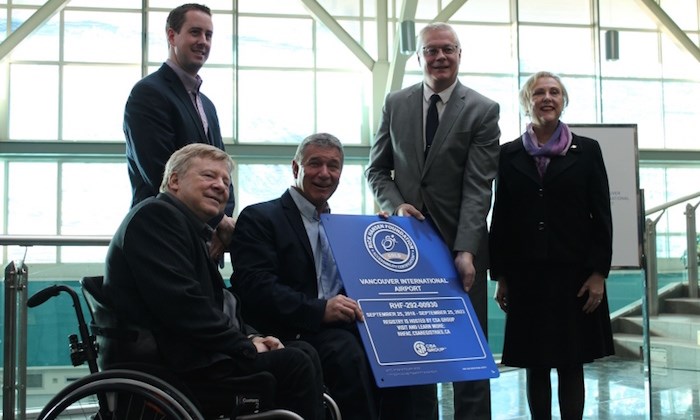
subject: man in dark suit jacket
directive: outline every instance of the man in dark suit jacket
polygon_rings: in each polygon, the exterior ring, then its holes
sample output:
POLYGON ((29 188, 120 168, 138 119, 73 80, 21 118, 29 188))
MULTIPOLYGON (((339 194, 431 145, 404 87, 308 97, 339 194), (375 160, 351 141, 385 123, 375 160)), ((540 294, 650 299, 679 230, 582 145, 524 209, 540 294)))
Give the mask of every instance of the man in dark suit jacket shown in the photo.
MULTIPOLYGON (((148 197, 155 196, 161 183, 165 163, 173 152, 190 143, 206 143, 224 149, 217 113, 213 103, 199 91, 202 81, 198 73, 207 60, 210 51, 213 29, 210 10, 205 6, 194 4, 186 4, 172 10, 168 16, 166 33, 169 47, 169 57, 159 70, 145 77, 134 86, 126 103, 124 117, 124 129, 126 140, 126 155, 133 196, 132 207, 148 197)), ((230 239, 234 224, 231 217, 235 203, 232 186, 225 214, 210 223, 218 228, 211 244, 213 256, 220 256, 230 239)))
POLYGON ((382 418, 411 419, 410 413, 402 413, 401 409, 410 406, 406 400, 392 407, 385 406, 387 402, 376 386, 354 321, 363 319, 358 303, 345 295, 339 278, 326 275, 333 270, 336 261, 330 260, 331 270, 323 268, 323 230, 318 218, 320 214, 329 211, 327 202, 338 186, 343 163, 343 151, 341 143, 332 135, 321 133, 307 137, 299 146, 292 162, 292 167, 295 183, 278 199, 249 206, 240 213, 232 241, 231 252, 234 271, 231 281, 232 289, 243 298, 242 312, 251 324, 260 331, 278 336, 283 340, 304 340, 313 345, 319 354, 323 368, 325 383, 339 407, 344 420, 377 420, 381 403, 382 418))
POLYGON ((131 346, 139 351, 111 351, 109 345, 120 346, 119 340, 106 341, 107 346, 100 351, 107 358, 101 362, 105 366, 135 362, 157 364, 174 373, 191 389, 207 413, 228 415, 232 412, 234 393, 227 379, 267 370, 275 376, 277 404, 310 419, 322 418, 323 380, 315 351, 309 346, 285 347, 276 337, 251 334, 238 314, 239 302, 227 291, 219 271, 209 255, 206 244, 213 231, 206 222, 222 212, 228 199, 230 176, 233 163, 226 153, 210 145, 192 144, 177 151, 167 163, 160 194, 143 201, 131 209, 112 239, 107 254, 104 291, 121 323, 149 333, 138 337, 142 345, 131 346))
MULTIPOLYGON (((488 255, 486 218, 491 204, 492 182, 497 172, 500 131, 498 126, 499 104, 462 85, 457 78, 461 56, 461 49, 457 35, 452 27, 443 23, 434 23, 421 30, 419 37, 418 60, 423 69, 424 82, 387 95, 382 117, 370 155, 366 176, 381 209, 392 214, 411 216, 421 219, 431 217, 445 242, 454 252, 456 269, 469 296, 484 333, 487 333, 487 281, 488 255), (427 129, 433 95, 437 129, 428 136, 427 129)), ((490 390, 488 380, 454 383, 455 420, 490 418, 490 390)))

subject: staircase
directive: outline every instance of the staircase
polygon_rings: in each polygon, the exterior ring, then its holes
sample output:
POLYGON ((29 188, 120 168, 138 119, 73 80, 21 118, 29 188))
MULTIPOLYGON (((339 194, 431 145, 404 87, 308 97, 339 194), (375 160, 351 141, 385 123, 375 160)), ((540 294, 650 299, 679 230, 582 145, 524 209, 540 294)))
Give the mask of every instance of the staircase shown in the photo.
MULTIPOLYGON (((652 367, 700 371, 700 298, 688 298, 688 289, 687 284, 675 283, 666 286, 659 290, 659 315, 650 318, 649 322, 650 336, 650 362, 652 367)), ((640 300, 612 314, 611 317, 616 355, 623 358, 642 360, 643 330, 642 308, 640 300)))

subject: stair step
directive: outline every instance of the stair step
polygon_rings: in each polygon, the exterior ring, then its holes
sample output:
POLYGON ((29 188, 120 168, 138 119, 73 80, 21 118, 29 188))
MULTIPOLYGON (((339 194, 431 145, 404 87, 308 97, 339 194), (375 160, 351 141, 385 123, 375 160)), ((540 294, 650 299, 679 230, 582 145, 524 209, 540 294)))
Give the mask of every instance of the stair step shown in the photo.
MULTIPOLYGON (((650 340, 650 360, 652 367, 682 369, 700 371, 700 348, 697 344, 682 340, 663 337, 652 337, 650 340)), ((643 342, 641 336, 636 334, 616 333, 614 337, 615 350, 618 357, 640 360, 642 359, 642 348, 643 342)))
POLYGON ((664 299, 661 303, 663 312, 681 314, 687 314, 700 315, 700 298, 670 298, 664 299))
MULTIPOLYGON (((674 314, 664 313, 654 317, 650 317, 649 323, 650 333, 651 337, 664 337, 680 339, 694 343, 700 344, 700 315, 684 314, 674 314)), ((615 332, 641 335, 643 331, 643 318, 640 316, 627 316, 616 319, 614 324, 615 332)))

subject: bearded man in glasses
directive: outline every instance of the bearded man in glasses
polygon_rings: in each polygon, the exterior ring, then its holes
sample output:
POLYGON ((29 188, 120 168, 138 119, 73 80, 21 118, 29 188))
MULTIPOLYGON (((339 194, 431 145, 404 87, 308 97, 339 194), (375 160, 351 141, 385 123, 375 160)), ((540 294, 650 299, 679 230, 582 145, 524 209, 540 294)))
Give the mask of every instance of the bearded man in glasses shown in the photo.
MULTIPOLYGON (((414 217, 420 220, 431 218, 448 247, 453 251, 455 265, 463 286, 468 293, 484 333, 487 334, 487 285, 488 251, 486 218, 491 206, 492 182, 496 175, 499 150, 499 104, 460 83, 458 77, 462 49, 456 31, 446 23, 433 23, 422 29, 418 37, 417 58, 424 75, 422 82, 399 91, 389 93, 384 104, 381 121, 371 151, 366 176, 381 210, 394 215, 414 217)), ((454 383, 455 419, 490 419, 490 389, 488 380, 454 383)), ((421 419, 437 419, 436 385, 411 387, 412 397, 410 401, 421 419)))

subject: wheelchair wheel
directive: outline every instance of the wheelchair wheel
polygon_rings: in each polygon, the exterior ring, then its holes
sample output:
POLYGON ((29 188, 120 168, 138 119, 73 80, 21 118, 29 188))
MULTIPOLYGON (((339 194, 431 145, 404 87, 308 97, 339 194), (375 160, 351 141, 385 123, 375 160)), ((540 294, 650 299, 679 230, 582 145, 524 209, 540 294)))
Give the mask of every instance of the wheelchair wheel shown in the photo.
POLYGON ((195 405, 182 393, 157 377, 137 371, 125 370, 108 370, 88 375, 67 386, 48 402, 37 418, 39 420, 68 419, 119 420, 141 419, 194 420, 204 420, 195 405))

